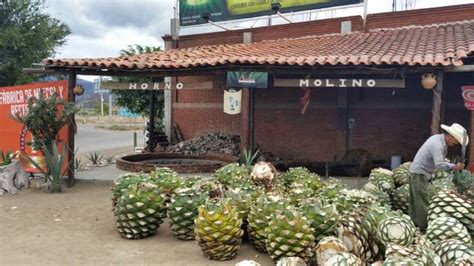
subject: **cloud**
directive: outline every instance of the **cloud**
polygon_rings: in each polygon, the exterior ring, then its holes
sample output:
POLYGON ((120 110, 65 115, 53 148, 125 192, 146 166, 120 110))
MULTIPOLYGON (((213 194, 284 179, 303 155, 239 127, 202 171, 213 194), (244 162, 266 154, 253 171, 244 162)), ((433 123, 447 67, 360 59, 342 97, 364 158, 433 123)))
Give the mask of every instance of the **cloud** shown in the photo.
POLYGON ((161 36, 169 32, 169 21, 173 14, 174 1, 168 0, 102 0, 98 1, 92 0, 47 0, 45 12, 62 21, 70 27, 72 32, 64 46, 57 49, 56 58, 108 57, 113 56, 118 56, 120 50, 125 48, 129 45, 137 44, 145 46, 163 46, 161 36))
POLYGON ((172 1, 123 1, 112 1, 102 1, 86 2, 86 7, 90 16, 97 18, 97 20, 107 27, 131 27, 139 29, 142 28, 148 28, 151 26, 156 26, 163 22, 168 21, 173 12, 172 9, 172 1))
POLYGON ((163 47, 163 43, 161 39, 153 36, 143 36, 140 32, 129 29, 122 29, 118 30, 113 30, 104 34, 101 39, 87 38, 77 35, 73 35, 69 36, 66 45, 59 48, 56 58, 87 58, 110 57, 114 57, 119 56, 120 49, 124 49, 129 45, 138 44, 144 46, 155 46, 163 47))
MULTIPOLYGON (((46 0, 46 7, 45 12, 67 24, 73 32, 68 38, 68 42, 57 50, 56 58, 62 58, 105 57, 118 56, 120 50, 125 48, 129 45, 138 44, 145 46, 163 46, 161 36, 170 32, 170 20, 173 16, 174 0, 46 0)), ((362 8, 353 8, 344 10, 313 12, 311 19, 323 19, 336 16, 362 15, 362 8)), ((256 23, 252 21, 242 22, 227 22, 219 23, 230 29, 248 28, 252 26, 259 27, 267 25, 268 17, 261 17, 256 23)), ((369 1, 369 13, 389 12, 392 8, 392 0, 369 1)), ((218 27, 207 25, 202 26, 182 28, 180 34, 184 35, 216 31, 221 31, 218 27)), ((446 0, 416 0, 416 8, 426 8, 446 5, 446 0)), ((294 21, 304 21, 309 19, 309 14, 301 15, 287 14, 294 21)), ((449 5, 472 3, 472 0, 450 0, 449 5)), ((275 16, 272 20, 272 24, 281 24, 287 22, 275 16)))
POLYGON ((168 31, 169 20, 173 15, 173 9, 174 1, 128 0, 102 0, 98 1, 90 0, 48 0, 46 12, 66 23, 71 29, 74 34, 92 38, 98 38, 103 34, 108 31, 125 28, 131 28, 143 33, 154 34, 157 32, 168 31))

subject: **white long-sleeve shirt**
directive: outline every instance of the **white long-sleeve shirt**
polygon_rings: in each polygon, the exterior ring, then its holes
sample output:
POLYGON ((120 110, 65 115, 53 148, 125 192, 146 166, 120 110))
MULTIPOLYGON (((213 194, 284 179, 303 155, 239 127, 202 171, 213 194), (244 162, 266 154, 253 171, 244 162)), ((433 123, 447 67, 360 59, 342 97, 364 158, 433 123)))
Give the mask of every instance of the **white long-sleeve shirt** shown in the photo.
POLYGON ((432 136, 426 140, 424 144, 420 148, 416 154, 414 159, 410 167, 410 172, 418 174, 422 174, 430 180, 432 174, 436 168, 440 168, 449 169, 455 165, 444 161, 447 154, 447 146, 444 134, 438 134, 432 136))

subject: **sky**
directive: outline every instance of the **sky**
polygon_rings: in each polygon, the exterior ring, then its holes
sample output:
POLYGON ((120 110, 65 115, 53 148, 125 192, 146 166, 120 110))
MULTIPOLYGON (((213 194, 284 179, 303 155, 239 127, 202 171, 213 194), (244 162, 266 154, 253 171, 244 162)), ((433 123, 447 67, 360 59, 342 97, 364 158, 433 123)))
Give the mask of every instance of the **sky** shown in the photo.
MULTIPOLYGON (((138 44, 144 46, 163 46, 162 35, 170 33, 170 20, 175 14, 175 0, 46 0, 44 12, 60 20, 69 26, 72 33, 67 39, 67 43, 58 49, 55 58, 80 58, 111 57, 118 56, 120 51, 130 45, 138 44)), ((314 12, 311 16, 312 20, 353 15, 362 15, 364 9, 360 7, 333 11, 324 11, 314 12)), ((474 0, 406 0, 413 3, 415 9, 443 6, 449 1, 449 5, 474 3, 474 0)), ((392 12, 392 0, 368 0, 368 13, 392 12)), ((229 29, 239 29, 266 25, 269 17, 264 17, 258 20, 242 22, 228 22, 220 24, 229 29)), ((222 30, 214 26, 204 26, 180 28, 180 35, 184 35, 222 30)), ((309 20, 309 13, 304 14, 285 14, 293 21, 309 20)), ((282 19, 274 18, 271 24, 278 24, 285 23, 282 19)))

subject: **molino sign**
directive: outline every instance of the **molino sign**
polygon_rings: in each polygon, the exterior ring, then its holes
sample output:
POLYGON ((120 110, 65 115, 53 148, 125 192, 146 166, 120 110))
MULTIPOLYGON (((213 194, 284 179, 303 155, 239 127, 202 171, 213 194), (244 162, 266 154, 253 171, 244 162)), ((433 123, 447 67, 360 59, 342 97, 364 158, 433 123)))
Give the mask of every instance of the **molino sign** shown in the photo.
MULTIPOLYGON (((32 138, 26 127, 22 124, 12 119, 14 114, 25 115, 28 111, 28 100, 33 97, 38 97, 42 92, 47 98, 54 94, 67 101, 68 96, 67 81, 60 81, 58 82, 50 82, 36 83, 10 87, 0 87, 0 150, 7 151, 19 151, 27 153, 35 160, 39 159, 42 155, 37 151, 32 150, 28 144, 32 138)), ((60 131, 60 140, 65 144, 67 140, 68 132, 68 128, 66 127, 60 131)), ((31 172, 37 172, 37 170, 29 165, 25 170, 31 172)))
POLYGON ((405 79, 274 79, 274 87, 299 87, 322 88, 329 88, 333 87, 338 88, 399 88, 405 88, 405 79))
POLYGON ((364 1, 362 0, 282 0, 278 1, 274 0, 179 0, 180 20, 180 24, 183 26, 193 25, 206 23, 207 21, 202 18, 202 14, 209 14, 212 21, 221 21, 245 18, 274 14, 274 13, 271 9, 271 4, 278 2, 281 4, 280 12, 291 12, 331 7, 345 5, 358 4, 364 1))

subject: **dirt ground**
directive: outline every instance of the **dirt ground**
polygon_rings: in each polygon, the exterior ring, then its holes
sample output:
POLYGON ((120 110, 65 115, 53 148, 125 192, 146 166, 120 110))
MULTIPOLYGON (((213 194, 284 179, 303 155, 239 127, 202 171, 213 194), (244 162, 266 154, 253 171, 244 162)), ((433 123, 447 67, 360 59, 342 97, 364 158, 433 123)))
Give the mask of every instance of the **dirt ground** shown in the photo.
POLYGON ((16 195, 0 195, 0 265, 26 264, 45 265, 91 265, 116 264, 127 265, 131 264, 180 265, 233 265, 238 262, 247 259, 255 260, 263 265, 274 265, 271 258, 254 250, 249 243, 244 243, 235 259, 230 261, 222 262, 211 261, 202 256, 199 246, 193 241, 181 241, 174 238, 167 219, 161 226, 155 236, 141 240, 128 240, 121 238, 115 227, 113 215, 111 208, 110 192, 111 182, 101 181, 80 181, 72 188, 68 188, 61 194, 50 194, 44 190, 32 189, 22 190, 16 195))

